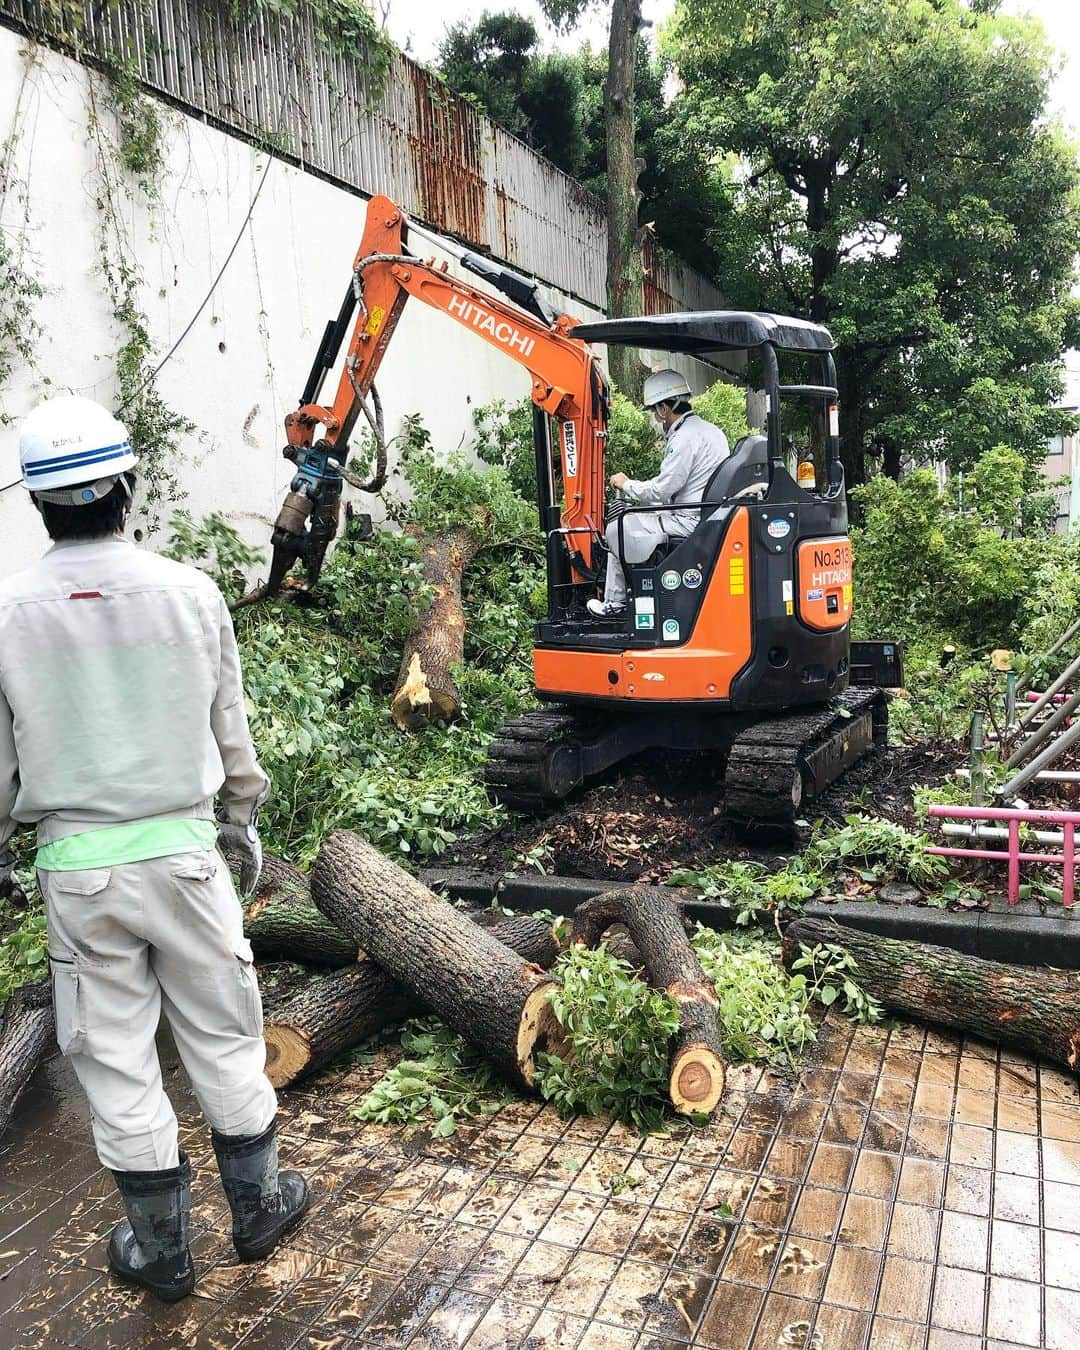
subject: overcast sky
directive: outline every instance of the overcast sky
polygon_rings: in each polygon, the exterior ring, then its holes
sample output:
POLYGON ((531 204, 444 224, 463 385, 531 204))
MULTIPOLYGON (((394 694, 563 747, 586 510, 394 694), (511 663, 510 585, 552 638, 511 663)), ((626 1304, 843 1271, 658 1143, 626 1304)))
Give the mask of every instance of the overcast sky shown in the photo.
POLYGON ((1056 106, 1075 131, 1080 132, 1080 5, 1077 0, 1006 0, 1005 11, 1018 14, 1029 13, 1041 19, 1053 44, 1059 49, 1065 64, 1056 82, 1055 93, 1056 106))
MULTIPOLYGON (((571 34, 556 34, 545 18, 537 0, 390 0, 388 30, 395 43, 404 48, 410 40, 409 53, 422 62, 432 62, 446 28, 463 19, 474 23, 485 10, 496 12, 513 11, 533 19, 544 40, 544 45, 555 45, 573 51, 588 41, 594 46, 607 45, 607 5, 599 4, 585 16, 571 34)), ((643 0, 643 16, 655 24, 667 18, 674 8, 675 0, 643 0)), ((380 0, 375 0, 377 13, 380 0)))

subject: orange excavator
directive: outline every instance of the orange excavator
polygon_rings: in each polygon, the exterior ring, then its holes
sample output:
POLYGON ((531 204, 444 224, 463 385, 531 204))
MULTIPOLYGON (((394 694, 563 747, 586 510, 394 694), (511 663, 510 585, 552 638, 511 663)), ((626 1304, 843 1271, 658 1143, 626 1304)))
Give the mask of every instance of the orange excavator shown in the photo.
POLYGON ((724 311, 658 315, 585 323, 551 309, 532 280, 417 227, 388 197, 371 199, 350 283, 336 319, 328 324, 298 408, 286 418, 287 448, 297 470, 275 525, 268 592, 274 595, 297 560, 313 587, 336 529, 350 436, 361 414, 375 427, 373 382, 409 297, 441 312, 524 367, 530 376, 540 525, 545 540, 548 613, 535 629, 535 688, 546 708, 509 721, 491 744, 485 778, 491 796, 521 810, 542 811, 621 760, 651 748, 712 752, 723 758, 726 812, 748 820, 786 821, 886 736, 886 705, 878 683, 900 684, 899 651, 891 644, 859 644, 851 665, 852 562, 839 442, 836 379, 830 334, 821 325, 767 313, 724 311), (624 616, 597 618, 586 611, 606 563, 604 462, 609 392, 593 343, 618 343, 712 360, 738 351, 760 359, 766 411, 765 433, 743 437, 715 472, 699 504, 700 522, 689 536, 671 536, 642 564, 625 565, 631 599, 624 616), (781 406, 792 399, 810 407, 825 448, 827 482, 821 491, 801 486, 784 467, 781 406), (409 247, 414 238, 435 243, 500 295, 473 285, 409 247), (348 335, 344 365, 331 406, 317 399, 348 335), (810 367, 802 383, 781 383, 780 357, 810 367))

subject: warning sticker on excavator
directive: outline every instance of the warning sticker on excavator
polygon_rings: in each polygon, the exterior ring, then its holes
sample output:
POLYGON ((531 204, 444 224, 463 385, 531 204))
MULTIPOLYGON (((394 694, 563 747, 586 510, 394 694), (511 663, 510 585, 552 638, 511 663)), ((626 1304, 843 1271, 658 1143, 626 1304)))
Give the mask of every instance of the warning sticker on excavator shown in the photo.
POLYGON ((576 427, 572 421, 567 420, 562 423, 562 430, 565 466, 565 473, 567 477, 572 478, 577 476, 578 468, 578 455, 576 441, 576 427))
POLYGON ((729 592, 732 596, 745 594, 745 560, 740 557, 734 557, 729 560, 729 592))
POLYGON ((371 336, 375 336, 380 330, 383 324, 386 313, 385 308, 377 305, 371 308, 366 326, 364 331, 371 336))

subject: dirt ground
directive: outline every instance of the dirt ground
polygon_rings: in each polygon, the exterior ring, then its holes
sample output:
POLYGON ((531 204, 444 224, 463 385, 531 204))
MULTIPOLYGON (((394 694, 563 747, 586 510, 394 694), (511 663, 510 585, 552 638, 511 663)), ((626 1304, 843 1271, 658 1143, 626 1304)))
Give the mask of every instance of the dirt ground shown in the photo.
MULTIPOLYGON (((798 849, 801 835, 788 830, 750 836, 732 829, 724 822, 722 779, 714 759, 703 756, 691 758, 654 754, 629 762, 622 771, 575 797, 567 807, 535 821, 518 818, 507 826, 472 837, 447 854, 447 863, 483 870, 506 870, 532 855, 547 872, 590 879, 663 882, 676 867, 701 867, 728 858, 774 859, 798 849)), ((913 787, 943 782, 963 760, 959 746, 922 744, 914 747, 892 748, 867 757, 812 806, 807 818, 841 821, 849 811, 864 809, 914 827, 913 787)))

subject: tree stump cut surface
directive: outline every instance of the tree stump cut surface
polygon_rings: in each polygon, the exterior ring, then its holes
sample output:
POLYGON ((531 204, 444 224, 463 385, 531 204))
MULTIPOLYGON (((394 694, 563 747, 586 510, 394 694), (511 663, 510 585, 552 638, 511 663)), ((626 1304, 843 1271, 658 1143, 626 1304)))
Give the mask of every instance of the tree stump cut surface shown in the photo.
POLYGON ((666 991, 680 1007, 680 1027, 673 1040, 669 1071, 669 1094, 675 1110, 681 1114, 712 1113, 722 1097, 726 1068, 721 1046, 715 989, 704 974, 674 905, 653 889, 641 887, 602 893, 584 902, 575 912, 572 940, 590 947, 596 946, 607 928, 616 923, 625 925, 653 987, 666 991))

